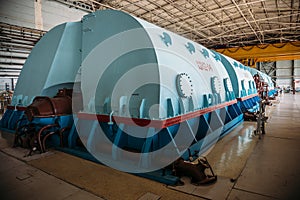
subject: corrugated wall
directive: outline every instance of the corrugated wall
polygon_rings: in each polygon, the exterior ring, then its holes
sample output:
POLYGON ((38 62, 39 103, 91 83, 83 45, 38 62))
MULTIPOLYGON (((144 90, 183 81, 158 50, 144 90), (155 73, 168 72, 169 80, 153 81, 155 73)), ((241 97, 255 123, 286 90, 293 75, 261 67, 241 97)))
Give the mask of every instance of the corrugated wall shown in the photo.
POLYGON ((87 12, 77 9, 73 8, 69 8, 69 7, 58 2, 49 0, 0 0, 0 21, 10 24, 22 26, 24 27, 41 29, 46 31, 57 25, 65 22, 76 21, 80 20, 83 15, 87 14, 87 12), (40 25, 43 28, 39 28, 40 25), (42 17, 42 19, 38 18, 42 17))
POLYGON ((277 86, 286 87, 292 87, 293 81, 294 79, 296 82, 296 87, 300 87, 300 60, 295 60, 293 61, 289 60, 287 61, 277 61, 276 64, 276 80, 277 86))
POLYGON ((27 27, 31 28, 35 28, 34 6, 34 0, 21 0, 23 1, 17 0, 1 0, 0 13, 0 18, 1 22, 27 27))
POLYGON ((294 68, 295 82, 295 86, 297 91, 300 91, 300 60, 295 60, 294 64, 294 68))
POLYGON ((286 86, 291 86, 292 80, 292 61, 288 60, 286 61, 277 61, 276 64, 276 82, 278 86, 283 86, 288 87, 286 86))

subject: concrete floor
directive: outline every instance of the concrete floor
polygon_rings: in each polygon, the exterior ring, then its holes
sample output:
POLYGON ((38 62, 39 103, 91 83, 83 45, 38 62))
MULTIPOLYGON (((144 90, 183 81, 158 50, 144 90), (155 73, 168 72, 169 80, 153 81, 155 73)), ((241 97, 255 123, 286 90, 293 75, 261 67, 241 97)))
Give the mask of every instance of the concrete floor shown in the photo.
POLYGON ((300 94, 293 95, 286 94, 277 99, 268 110, 269 118, 266 128, 266 135, 260 140, 252 134, 256 124, 252 122, 245 122, 235 129, 207 153, 207 157, 218 176, 218 180, 216 184, 208 186, 196 186, 189 184, 189 179, 184 177, 185 186, 172 187, 146 179, 129 174, 117 171, 95 163, 57 151, 52 151, 44 154, 23 158, 27 150, 16 148, 11 148, 12 134, 1 133, 0 142, 0 199, 92 199, 128 199, 133 200, 138 199, 142 200, 169 199, 250 199, 300 199, 300 161, 300 94))
POLYGON ((285 94, 283 97, 279 98, 280 103, 273 106, 268 124, 267 125, 266 134, 259 142, 249 158, 245 167, 233 188, 233 189, 229 196, 229 199, 234 199, 238 197, 242 197, 239 199, 247 199, 243 197, 250 194, 253 199, 259 195, 262 199, 267 197, 279 199, 300 199, 300 133, 300 94, 295 95, 285 94))

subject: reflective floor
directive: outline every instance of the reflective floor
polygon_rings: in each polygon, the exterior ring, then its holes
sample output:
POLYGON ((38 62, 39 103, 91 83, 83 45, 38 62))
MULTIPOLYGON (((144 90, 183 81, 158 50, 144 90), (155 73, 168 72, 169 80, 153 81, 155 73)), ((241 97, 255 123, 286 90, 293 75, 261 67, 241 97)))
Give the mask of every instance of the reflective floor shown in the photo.
POLYGON ((24 151, 17 149, 12 149, 8 134, 2 133, 0 140, 0 199, 124 199, 146 199, 150 200, 161 199, 249 199, 300 199, 300 107, 300 94, 286 94, 274 100, 272 106, 268 107, 267 113, 269 117, 266 127, 266 134, 260 139, 252 133, 256 126, 256 122, 245 122, 233 130, 205 154, 218 177, 217 183, 209 186, 195 186, 190 184, 190 180, 186 176, 182 180, 186 182, 184 186, 171 187, 146 179, 118 171, 60 152, 55 151, 42 155, 36 155, 29 159, 22 158, 24 151))
MULTIPOLYGON (((233 190, 230 194, 229 199, 235 199, 238 197, 242 197, 249 193, 253 196, 259 194, 261 198, 270 197, 278 199, 300 199, 300 127, 300 95, 285 94, 285 95, 279 98, 280 104, 275 103, 273 104, 270 116, 266 129, 266 134, 258 143, 248 160, 246 165, 236 183, 233 190)), ((248 199, 246 198, 238 198, 241 199, 248 199)))
POLYGON ((222 139, 218 143, 207 156, 209 161, 214 168, 216 173, 220 176, 231 178, 237 178, 241 172, 249 156, 252 152, 257 143, 258 139, 253 133, 256 128, 256 122, 244 122, 236 128, 227 136, 222 139))

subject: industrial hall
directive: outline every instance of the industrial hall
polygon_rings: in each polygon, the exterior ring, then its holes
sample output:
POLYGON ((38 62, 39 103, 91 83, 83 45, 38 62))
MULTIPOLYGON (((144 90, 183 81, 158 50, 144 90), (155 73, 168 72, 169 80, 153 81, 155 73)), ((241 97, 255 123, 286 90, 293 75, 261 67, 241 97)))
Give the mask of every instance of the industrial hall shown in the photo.
POLYGON ((7 200, 156 200, 300 200, 300 11, 300 0, 74 0, 0 0, 0 199, 7 200))

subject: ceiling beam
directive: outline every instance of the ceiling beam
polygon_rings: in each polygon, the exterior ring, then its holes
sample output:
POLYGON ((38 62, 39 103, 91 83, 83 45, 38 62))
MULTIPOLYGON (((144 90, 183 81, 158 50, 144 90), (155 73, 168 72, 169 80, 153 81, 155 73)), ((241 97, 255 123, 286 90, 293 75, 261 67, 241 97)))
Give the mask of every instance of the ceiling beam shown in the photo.
POLYGON ((250 28, 253 32, 261 44, 262 42, 256 31, 254 29, 249 21, 245 16, 243 12, 241 10, 239 6, 236 2, 235 0, 232 0, 233 4, 234 4, 241 15, 249 26, 250 28))

